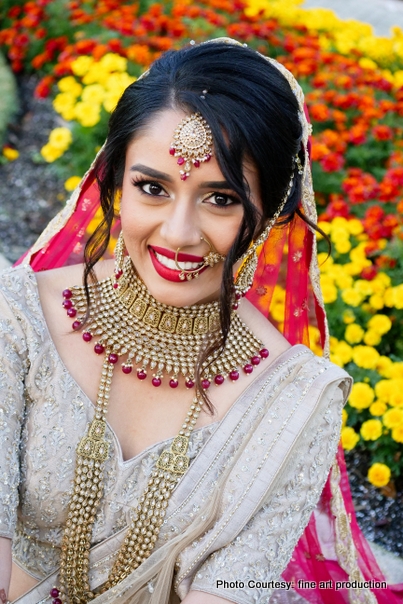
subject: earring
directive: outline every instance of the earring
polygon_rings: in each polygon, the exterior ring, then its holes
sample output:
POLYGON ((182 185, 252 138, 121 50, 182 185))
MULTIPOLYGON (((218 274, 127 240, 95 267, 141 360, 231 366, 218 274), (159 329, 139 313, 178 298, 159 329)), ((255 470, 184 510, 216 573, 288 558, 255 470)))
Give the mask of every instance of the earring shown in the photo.
POLYGON ((124 259, 125 257, 126 249, 122 231, 121 231, 117 240, 114 252, 115 259, 115 263, 114 276, 115 280, 113 284, 113 288, 116 289, 119 287, 119 281, 123 274, 124 259))
MULTIPOLYGON (((257 249, 268 239, 270 232, 284 208, 293 187, 295 170, 294 168, 286 193, 283 198, 281 203, 276 212, 265 229, 255 242, 251 244, 249 248, 240 259, 242 263, 238 272, 234 283, 235 301, 235 307, 237 304, 237 300, 246 295, 252 285, 258 262, 257 249)), ((298 156, 293 157, 293 162, 297 165, 298 173, 301 174, 300 170, 302 166, 298 156)))

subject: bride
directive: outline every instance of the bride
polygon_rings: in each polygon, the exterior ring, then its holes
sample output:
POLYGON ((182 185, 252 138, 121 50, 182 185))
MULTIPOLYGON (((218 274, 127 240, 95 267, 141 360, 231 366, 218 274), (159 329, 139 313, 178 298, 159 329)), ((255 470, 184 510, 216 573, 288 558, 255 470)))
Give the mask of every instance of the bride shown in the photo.
MULTIPOLYGON (((314 304, 326 354, 329 339, 319 286, 314 242, 315 212, 309 161, 309 125, 305 116, 301 90, 289 72, 275 62, 231 40, 218 40, 163 55, 148 72, 126 90, 111 117, 108 140, 65 209, 49 226, 19 266, 4 272, 1 281, 1 429, 2 435, 0 509, 0 597, 24 604, 51 601, 55 604, 98 602, 216 604, 228 602, 327 602, 319 579, 365 581, 371 568, 356 560, 352 532, 341 493, 339 465, 335 462, 319 506, 315 510, 338 448, 342 410, 352 381, 343 370, 312 354, 304 344, 314 304), (283 335, 267 318, 271 298, 281 278, 286 290, 283 335), (104 217, 82 253, 84 229, 101 204, 104 217), (104 257, 117 222, 121 228, 113 261, 104 257), (288 277, 283 277, 282 250, 288 251, 288 277), (318 579, 308 590, 305 580, 318 579)), ((377 601, 367 585, 358 590, 347 585, 334 593, 334 602, 353 601, 358 591, 369 603, 377 601)))

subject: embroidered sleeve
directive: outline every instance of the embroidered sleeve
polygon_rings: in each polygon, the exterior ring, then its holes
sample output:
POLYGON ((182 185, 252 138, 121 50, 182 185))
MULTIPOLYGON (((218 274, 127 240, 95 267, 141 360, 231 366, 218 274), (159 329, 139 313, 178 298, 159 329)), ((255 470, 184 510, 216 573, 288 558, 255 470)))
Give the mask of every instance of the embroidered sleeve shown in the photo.
MULTIPOLYGON (((293 551, 309 520, 311 514, 319 498, 336 453, 341 427, 341 411, 345 398, 340 387, 336 387, 330 402, 329 397, 323 396, 325 407, 314 425, 307 426, 301 439, 301 444, 294 452, 287 465, 278 484, 275 495, 259 510, 234 540, 228 545, 213 553, 197 571, 190 589, 197 590, 218 596, 239 604, 262 604, 268 601, 276 586, 269 582, 282 581, 281 574, 288 564, 293 551)), ((281 589, 287 589, 285 584, 281 589)))
POLYGON ((26 350, 25 339, 18 320, 0 291, 0 441, 1 445, 0 456, 0 537, 13 538, 16 521, 16 512, 18 504, 18 488, 20 480, 19 461, 19 446, 24 406, 24 394, 25 354, 26 350))

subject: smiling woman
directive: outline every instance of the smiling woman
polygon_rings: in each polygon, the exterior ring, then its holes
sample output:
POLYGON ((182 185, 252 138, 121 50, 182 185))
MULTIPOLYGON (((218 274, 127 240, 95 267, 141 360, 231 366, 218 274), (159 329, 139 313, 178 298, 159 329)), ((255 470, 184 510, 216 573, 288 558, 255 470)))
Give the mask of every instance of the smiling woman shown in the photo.
MULTIPOLYGON (((309 125, 305 116, 301 89, 284 67, 233 41, 220 40, 164 54, 143 77, 127 88, 111 117, 107 141, 64 211, 52 222, 19 266, 1 275, 2 357, 0 371, 3 431, 1 469, 6 485, 0 492, 0 546, 5 562, 0 585, 11 599, 24 604, 54 600, 53 604, 122 602, 129 604, 265 602, 272 596, 284 602, 327 602, 319 589, 306 589, 317 578, 367 578, 372 562, 358 564, 341 492, 339 466, 335 463, 320 507, 315 509, 336 453, 341 423, 341 409, 350 389, 350 378, 343 371, 304 347, 308 324, 308 295, 315 299, 326 352, 328 336, 319 285, 314 241, 315 215, 308 151, 309 125), (273 324, 245 296, 273 295, 285 244, 288 248, 287 302, 283 336, 273 324), (104 216, 86 245, 81 263, 73 263, 82 251, 82 233, 100 205, 104 216), (120 232, 113 261, 104 260, 119 200, 120 232), (61 304, 73 325, 61 316, 61 304)), ((348 602, 348 587, 335 594, 334 602, 348 602)))

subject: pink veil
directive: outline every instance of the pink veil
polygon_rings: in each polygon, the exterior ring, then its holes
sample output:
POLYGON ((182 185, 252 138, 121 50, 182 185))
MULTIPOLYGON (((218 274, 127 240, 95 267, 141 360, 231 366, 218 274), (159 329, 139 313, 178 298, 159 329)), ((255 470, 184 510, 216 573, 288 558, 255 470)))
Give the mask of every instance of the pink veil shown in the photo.
MULTIPOLYGON (((356 521, 342 449, 340 448, 320 500, 283 574, 284 579, 294 582, 296 592, 303 597, 290 600, 315 604, 342 603, 368 603, 397 604, 403 601, 403 584, 378 588, 375 583, 385 581, 369 546, 356 521), (350 583, 350 587, 341 587, 336 591, 336 581, 350 583), (355 587, 361 583, 366 586, 360 588, 355 587)), ((247 297, 265 316, 269 317, 281 283, 284 313, 280 320, 276 315, 277 324, 291 344, 302 343, 309 346, 309 325, 315 323, 320 331, 324 355, 328 352, 328 332, 325 310, 321 294, 317 262, 315 232, 297 214, 287 226, 274 228, 260 251, 254 284, 247 297)), ((82 262, 85 243, 101 216, 99 195, 93 164, 61 212, 53 219, 34 245, 17 263, 31 266, 34 271, 42 271, 82 262)), ((316 215, 309 162, 305 162, 305 187, 300 209, 307 218, 316 223, 316 215)), ((308 127, 304 143, 305 151, 309 156, 308 127)), ((113 232, 119 232, 119 222, 115 221, 113 232)))

